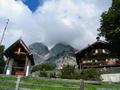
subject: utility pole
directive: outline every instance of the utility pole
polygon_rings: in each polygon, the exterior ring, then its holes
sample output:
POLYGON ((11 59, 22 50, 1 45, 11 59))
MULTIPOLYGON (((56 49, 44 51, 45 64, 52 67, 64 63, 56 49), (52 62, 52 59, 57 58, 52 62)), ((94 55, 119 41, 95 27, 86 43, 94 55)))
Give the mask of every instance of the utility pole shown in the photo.
POLYGON ((2 36, 0 42, 0 47, 2 45, 2 41, 3 41, 6 30, 9 22, 9 19, 7 19, 6 25, 2 34, 2 36))

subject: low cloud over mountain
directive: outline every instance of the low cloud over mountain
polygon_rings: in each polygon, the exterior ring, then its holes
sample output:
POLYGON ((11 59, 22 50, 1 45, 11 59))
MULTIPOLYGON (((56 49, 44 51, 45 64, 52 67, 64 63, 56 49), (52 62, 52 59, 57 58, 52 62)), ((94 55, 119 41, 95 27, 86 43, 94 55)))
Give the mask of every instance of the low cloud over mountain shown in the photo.
MULTIPOLYGON (((4 29, 5 23, 7 18, 11 19, 10 20, 5 37, 3 43, 7 46, 8 46, 21 37, 28 45, 34 42, 42 42, 46 44, 47 46, 51 47, 57 43, 64 42, 76 48, 81 48, 95 41, 95 37, 97 36, 97 28, 99 28, 100 20, 100 15, 101 15, 103 11, 107 10, 111 4, 111 0, 44 0, 44 3, 40 4, 38 4, 37 8, 35 8, 34 12, 30 9, 29 5, 25 4, 20 0, 0 0, 0 36, 1 38, 3 27, 4 29)), ((22 0, 25 2, 28 0, 22 0)))

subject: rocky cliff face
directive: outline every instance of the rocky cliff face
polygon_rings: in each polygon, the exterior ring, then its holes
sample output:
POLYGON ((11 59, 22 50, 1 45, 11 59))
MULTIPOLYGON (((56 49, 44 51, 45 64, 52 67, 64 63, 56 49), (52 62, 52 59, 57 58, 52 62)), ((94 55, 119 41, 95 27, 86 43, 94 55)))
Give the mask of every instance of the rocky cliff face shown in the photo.
POLYGON ((76 65, 77 67, 76 60, 76 59, 73 53, 67 52, 63 52, 63 53, 56 55, 58 56, 53 56, 46 60, 45 63, 49 63, 54 64, 56 65, 56 69, 61 69, 63 65, 68 65, 66 64, 72 65, 76 65))
POLYGON ((73 65, 77 65, 76 62, 75 56, 74 55, 75 49, 69 45, 67 44, 59 43, 54 46, 51 50, 48 50, 48 47, 41 43, 33 43, 35 44, 31 44, 29 48, 30 48, 30 49, 33 54, 34 60, 35 60, 35 64, 47 63, 54 64, 55 64, 57 69, 59 69, 65 64, 73 65))
POLYGON ((41 43, 34 43, 30 45, 29 48, 33 55, 33 56, 35 63, 36 64, 43 63, 45 59, 44 60, 45 55, 49 53, 49 51, 47 46, 41 43))
POLYGON ((74 48, 67 44, 60 43, 56 44, 51 50, 50 53, 54 56, 61 54, 64 52, 69 52, 74 53, 75 49, 74 51, 74 48))

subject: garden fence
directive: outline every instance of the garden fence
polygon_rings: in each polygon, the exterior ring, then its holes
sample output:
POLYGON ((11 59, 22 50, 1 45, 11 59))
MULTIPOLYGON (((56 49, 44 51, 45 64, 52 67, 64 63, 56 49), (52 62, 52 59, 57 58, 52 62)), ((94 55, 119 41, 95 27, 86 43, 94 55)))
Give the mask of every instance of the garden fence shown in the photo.
POLYGON ((62 79, 57 79, 53 78, 55 79, 51 78, 53 79, 49 78, 37 78, 39 79, 35 78, 37 81, 38 79, 38 82, 34 82, 33 79, 25 77, 19 77, 11 76, 13 77, 2 75, 2 78, 0 74, 0 90, 120 90, 120 89, 116 89, 104 88, 90 89, 86 87, 85 86, 86 82, 88 84, 96 84, 100 85, 98 84, 103 84, 103 82, 95 81, 88 81, 78 80, 62 79), (52 82, 52 83, 43 81, 43 80, 50 81, 60 81, 64 83, 56 83, 52 82), (74 85, 70 84, 71 85, 65 83, 72 83, 70 82, 75 83, 79 83, 77 84, 72 84, 74 85), (32 80, 27 80, 25 79, 29 79, 28 78, 32 80), (40 79, 42 81, 40 82, 39 82, 40 79))

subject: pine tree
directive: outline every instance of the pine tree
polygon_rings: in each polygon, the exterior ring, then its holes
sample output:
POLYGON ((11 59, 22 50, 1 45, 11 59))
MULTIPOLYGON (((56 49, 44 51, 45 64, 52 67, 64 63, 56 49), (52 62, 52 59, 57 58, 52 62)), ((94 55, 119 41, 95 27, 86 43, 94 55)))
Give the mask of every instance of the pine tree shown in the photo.
POLYGON ((115 54, 113 55, 120 56, 120 0, 113 0, 112 3, 112 4, 108 11, 105 11, 101 16, 101 27, 98 29, 100 33, 98 34, 104 36, 106 39, 110 44, 110 47, 111 51, 115 54))
POLYGON ((5 63, 3 59, 3 55, 2 54, 4 50, 5 46, 3 45, 1 45, 0 48, 0 73, 3 73, 4 69, 5 63))

